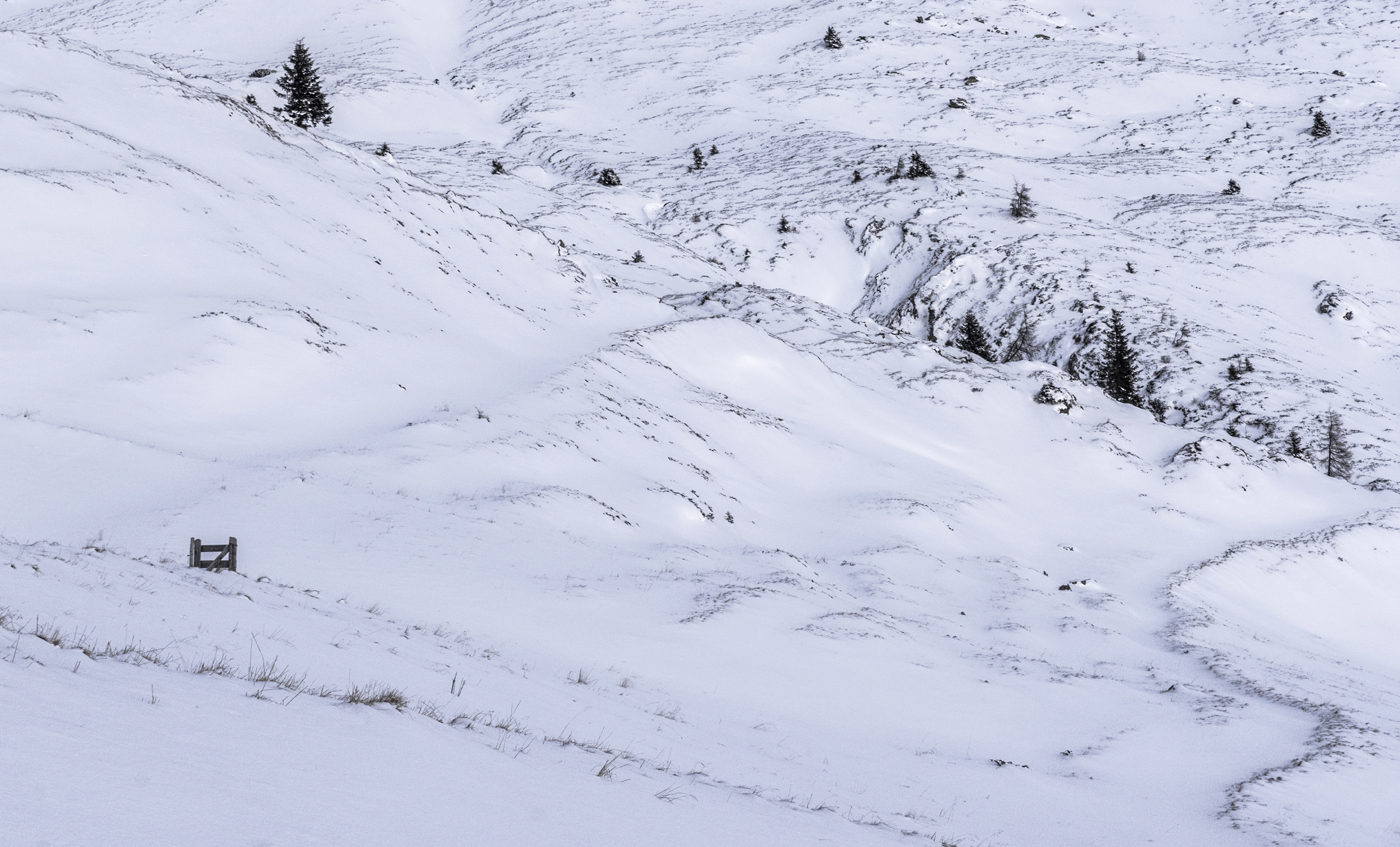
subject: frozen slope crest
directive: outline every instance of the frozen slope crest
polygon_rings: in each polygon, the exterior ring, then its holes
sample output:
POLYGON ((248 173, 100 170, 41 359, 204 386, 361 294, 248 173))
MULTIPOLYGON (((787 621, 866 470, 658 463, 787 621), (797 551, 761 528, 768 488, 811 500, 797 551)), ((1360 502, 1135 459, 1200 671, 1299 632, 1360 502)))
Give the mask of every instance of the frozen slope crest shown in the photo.
POLYGON ((1400 531, 1395 510, 1387 510, 1326 531, 1280 541, 1244 544, 1186 571, 1171 582, 1170 597, 1183 616, 1171 636, 1181 647, 1203 653, 1213 672, 1258 696, 1306 710, 1319 721, 1306 754, 1254 774, 1231 790, 1230 816, 1241 825, 1267 833, 1277 843, 1287 843, 1307 832, 1319 843, 1391 845, 1400 833, 1400 816, 1385 798, 1398 778, 1397 747, 1400 743, 1400 668, 1392 646, 1400 636, 1400 573, 1395 566, 1400 531))
MULTIPOLYGON (((1034 69, 1135 44, 1119 16, 987 5, 913 22, 909 9, 828 6, 850 49, 825 53, 810 10, 625 6, 585 15, 563 4, 352 5, 259 15, 256 3, 15 4, 0 36, 4 276, 0 581, 0 712, 10 733, 0 766, 26 780, 0 797, 0 819, 18 843, 813 844, 1386 844, 1390 714, 1385 563, 1394 494, 1349 486, 1276 454, 1265 422, 1209 417, 1236 403, 1285 428, 1334 398, 1375 415, 1357 439, 1381 469, 1392 410, 1387 288, 1359 258, 1323 292, 1306 268, 1266 298, 1264 280, 1335 236, 1338 256, 1391 250, 1381 208, 1335 227, 1329 192, 1313 192, 1257 221, 1147 184, 1185 153, 1067 155, 1081 135, 1115 147, 1121 68, 1087 86, 1097 129, 1053 131, 1041 156, 1018 149, 1059 109, 1060 81, 1038 94, 995 67, 1034 69), (1170 359, 1180 428, 1111 401, 1061 370, 1092 351, 1094 316, 1126 306, 1142 346, 1170 359), (336 132, 301 132, 270 117, 267 83, 248 79, 305 34, 335 86, 336 132), (991 365, 943 346, 948 325, 973 307, 998 331, 1025 317, 1040 327, 1036 360, 991 365), (187 538, 239 536, 242 574, 189 572, 180 561, 187 538), (1032 173, 1050 185, 1035 223, 1002 220, 1005 182, 1032 173), (886 182, 895 155, 918 145, 940 173, 929 182, 886 182), (1238 353, 1255 375, 1219 389, 1200 375, 1238 353), (968 90, 968 71, 979 74, 972 117, 922 109, 968 90), (1031 400, 1050 381, 1073 387, 1068 413, 1031 400), (1308 577, 1335 549, 1349 564, 1318 591, 1308 577), (865 138, 833 100, 856 91, 865 138), (619 191, 592 182, 601 165, 624 173, 619 191), (1243 257, 1227 266, 1217 250, 1226 231, 1243 257), (1367 592, 1365 613, 1332 614, 1367 592), (708 166, 684 171, 702 139, 708 166), (1336 295, 1331 316, 1308 298, 1336 295)), ((1208 70, 1184 39, 1154 72, 1199 81, 1208 70)), ((1165 115, 1152 131, 1202 134, 1165 115)))

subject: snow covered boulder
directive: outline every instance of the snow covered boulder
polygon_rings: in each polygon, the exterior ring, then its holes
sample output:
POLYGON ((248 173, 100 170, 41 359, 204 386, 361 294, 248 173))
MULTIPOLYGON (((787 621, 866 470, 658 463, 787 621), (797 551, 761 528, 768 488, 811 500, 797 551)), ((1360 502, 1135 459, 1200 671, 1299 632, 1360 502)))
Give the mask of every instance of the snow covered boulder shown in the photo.
POLYGON ((1256 466, 1260 463, 1244 449, 1228 441, 1208 436, 1186 444, 1177 450, 1169 462, 1169 469, 1179 469, 1202 463, 1218 468, 1227 468, 1233 465, 1252 465, 1256 466))
POLYGON ((1035 402, 1052 406, 1063 414, 1067 414, 1078 404, 1075 396, 1065 389, 1055 385, 1052 381, 1047 381, 1033 397, 1035 402))
POLYGON ((1357 298, 1349 292, 1324 280, 1314 284, 1313 289, 1318 298, 1317 312, 1326 316, 1339 317, 1349 321, 1354 319, 1359 311, 1357 298))

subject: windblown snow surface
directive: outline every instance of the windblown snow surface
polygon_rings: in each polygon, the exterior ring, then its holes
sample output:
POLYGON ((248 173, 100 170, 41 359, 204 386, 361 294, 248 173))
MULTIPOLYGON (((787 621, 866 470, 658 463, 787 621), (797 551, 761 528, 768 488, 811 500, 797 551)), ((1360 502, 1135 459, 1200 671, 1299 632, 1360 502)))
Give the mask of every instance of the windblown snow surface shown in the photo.
POLYGON ((7 845, 1339 845, 1400 845, 1400 496, 1400 377, 1399 12, 1380 0, 1330 2, 682 2, 678 0, 305 0, 9 0, 0 6, 0 628, 0 843, 7 845), (272 115, 274 74, 300 37, 320 64, 335 112, 332 126, 301 131, 272 115), (1152 411, 1111 402, 1094 386, 1104 322, 1116 308, 1128 325, 1152 411), (1282 452, 1290 429, 1315 449, 1326 411, 1341 412, 1358 460, 1350 485, 1282 452), (991 364, 944 344, 969 310, 987 326, 1001 359, 1020 333, 1029 356, 991 364), (239 538, 238 573, 187 569, 188 541, 239 538), (898 160, 919 151, 936 175, 892 182, 898 160), (1032 399, 1048 381, 1075 396, 1067 414, 1032 399), (1015 182, 1030 187, 1036 218, 1006 213, 1015 182), (1311 137, 1314 110, 1334 133, 1311 137))

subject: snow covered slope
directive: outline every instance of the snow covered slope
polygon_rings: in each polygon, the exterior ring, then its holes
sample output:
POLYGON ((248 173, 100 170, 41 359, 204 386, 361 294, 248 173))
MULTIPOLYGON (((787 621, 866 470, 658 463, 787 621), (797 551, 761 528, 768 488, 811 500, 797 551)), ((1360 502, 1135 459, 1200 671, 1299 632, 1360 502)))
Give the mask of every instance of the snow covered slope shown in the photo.
POLYGON ((1393 490, 1347 484, 1277 453, 1282 436, 1336 407, 1356 431, 1364 482, 1393 473, 1396 414, 1391 151, 1393 48, 1377 34, 1384 6, 1310 7, 1104 6, 668 3, 279 4, 20 1, 0 21, 4 268, 0 597, 0 714, 11 728, 0 763, 29 780, 0 796, 0 817, 19 844, 685 843, 1394 844, 1397 667, 1375 645, 1395 642, 1393 490), (273 118, 269 69, 303 36, 327 74, 335 124, 307 133, 273 118), (1159 413, 1114 404, 1091 385, 1101 318, 1116 307, 1133 327, 1159 413), (942 344, 969 308, 1005 343, 1028 320, 1036 329, 1035 360, 990 365, 942 344), (181 561, 189 538, 240 537, 240 574, 189 572, 181 561), (1004 213, 1013 179, 1031 185, 1040 216, 1018 223, 1004 213), (937 178, 887 182, 897 158, 919 149, 937 178), (1050 381, 1075 395, 1067 414, 1031 399, 1050 381), (1302 134, 1319 102, 1337 133, 1317 142, 1302 134), (842 31, 845 49, 820 47, 826 25, 842 31), (617 168, 622 188, 596 185, 599 168, 617 168))

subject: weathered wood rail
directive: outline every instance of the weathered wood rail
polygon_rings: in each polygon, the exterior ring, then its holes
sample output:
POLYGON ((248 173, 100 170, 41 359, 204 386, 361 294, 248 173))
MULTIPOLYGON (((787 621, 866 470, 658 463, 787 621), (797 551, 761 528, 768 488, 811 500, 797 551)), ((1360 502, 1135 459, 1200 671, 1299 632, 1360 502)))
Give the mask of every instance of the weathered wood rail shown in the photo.
POLYGON ((205 545, 197 538, 190 538, 190 556, 189 567, 216 570, 226 569, 236 572, 237 546, 237 538, 230 537, 227 544, 205 545), (219 554, 212 560, 204 560, 204 554, 213 552, 219 554))

